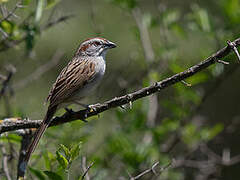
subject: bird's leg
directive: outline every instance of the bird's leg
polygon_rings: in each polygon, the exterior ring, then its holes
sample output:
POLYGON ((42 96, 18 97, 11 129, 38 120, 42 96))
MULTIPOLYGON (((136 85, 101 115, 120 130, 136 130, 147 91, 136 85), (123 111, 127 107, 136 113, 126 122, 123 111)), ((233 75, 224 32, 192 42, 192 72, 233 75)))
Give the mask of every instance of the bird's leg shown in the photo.
POLYGON ((95 109, 94 105, 87 105, 80 102, 76 100, 75 99, 74 103, 81 106, 85 108, 90 112, 96 111, 96 107, 95 109))
POLYGON ((80 102, 76 100, 75 99, 74 103, 83 107, 87 109, 86 113, 85 114, 85 118, 89 117, 88 116, 88 113, 95 112, 96 112, 96 110, 95 105, 87 105, 80 102))
MULTIPOLYGON (((74 111, 73 110, 66 107, 67 108, 63 108, 70 114, 72 114, 74 111)), ((87 120, 83 119, 81 119, 81 121, 85 122, 89 122, 87 120)), ((86 119, 86 114, 85 117, 86 119)))
POLYGON ((72 114, 74 111, 73 110, 66 107, 64 109, 70 114, 72 114))

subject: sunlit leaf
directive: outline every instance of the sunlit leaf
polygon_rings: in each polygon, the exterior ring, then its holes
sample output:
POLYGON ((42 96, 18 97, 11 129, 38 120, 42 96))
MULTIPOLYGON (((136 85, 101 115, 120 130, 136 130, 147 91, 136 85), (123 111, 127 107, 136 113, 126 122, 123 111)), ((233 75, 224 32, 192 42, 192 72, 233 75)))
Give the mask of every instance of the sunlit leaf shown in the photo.
POLYGON ((60 147, 63 151, 66 157, 69 159, 71 154, 69 149, 65 146, 62 144, 60 144, 60 147))
POLYGON ((9 34, 13 32, 13 24, 11 22, 7 21, 2 21, 1 24, 2 29, 7 33, 9 34))
POLYGON ((68 166, 68 162, 66 158, 58 151, 57 150, 56 155, 57 160, 63 169, 66 169, 68 166))

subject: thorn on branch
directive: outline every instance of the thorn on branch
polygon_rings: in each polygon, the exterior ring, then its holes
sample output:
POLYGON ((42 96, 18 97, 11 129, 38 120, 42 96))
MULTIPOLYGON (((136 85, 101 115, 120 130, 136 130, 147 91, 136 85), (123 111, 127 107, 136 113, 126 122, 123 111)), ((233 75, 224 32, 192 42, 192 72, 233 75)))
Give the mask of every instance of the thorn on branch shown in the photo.
POLYGON ((240 63, 240 56, 238 50, 236 46, 236 43, 234 42, 229 41, 231 40, 227 40, 227 43, 229 47, 233 50, 237 57, 240 63))
POLYGON ((129 101, 129 108, 132 109, 132 101, 129 101))
POLYGON ((129 109, 132 109, 133 104, 132 103, 132 95, 128 94, 127 93, 126 97, 129 102, 129 109))
POLYGON ((216 60, 216 62, 217 62, 224 65, 229 65, 231 63, 224 61, 220 60, 216 60))
POLYGON ((126 110, 126 109, 124 105, 120 105, 119 107, 124 110, 126 110))
MULTIPOLYGON (((226 56, 231 53, 229 48, 224 47, 215 53, 204 60, 198 63, 189 68, 184 71, 162 80, 158 82, 157 86, 152 85, 147 87, 142 88, 133 92, 128 95, 123 95, 123 96, 111 99, 97 106, 97 113, 101 113, 110 109, 118 107, 123 105, 129 103, 129 101, 135 101, 150 95, 156 93, 160 90, 164 89, 173 85, 185 79, 190 77, 216 63, 218 63, 216 59, 220 57, 222 58, 226 56)), ((5 132, 12 131, 20 129, 33 128, 39 127, 41 120, 36 121, 32 120, 27 121, 18 120, 20 121, 9 123, 0 123, 0 134, 5 132)), ((80 110, 72 114, 66 113, 62 116, 53 118, 52 122, 49 127, 58 125, 77 120, 83 119, 86 112, 86 110, 80 110)), ((234 41, 237 46, 240 46, 240 37, 234 41)), ((96 113, 88 113, 88 118, 92 116, 96 115, 96 113)), ((0 47, 0 51, 2 50, 0 47)))
POLYGON ((181 84, 182 83, 188 87, 191 87, 193 85, 183 80, 181 80, 181 84))

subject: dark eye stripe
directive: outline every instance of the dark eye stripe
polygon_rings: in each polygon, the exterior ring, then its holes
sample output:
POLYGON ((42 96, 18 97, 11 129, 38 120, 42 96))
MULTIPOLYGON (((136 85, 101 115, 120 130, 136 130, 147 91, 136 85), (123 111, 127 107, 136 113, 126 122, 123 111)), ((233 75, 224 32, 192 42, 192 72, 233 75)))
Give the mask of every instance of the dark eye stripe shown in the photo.
POLYGON ((100 43, 99 41, 95 41, 94 44, 95 45, 97 46, 101 44, 100 43))

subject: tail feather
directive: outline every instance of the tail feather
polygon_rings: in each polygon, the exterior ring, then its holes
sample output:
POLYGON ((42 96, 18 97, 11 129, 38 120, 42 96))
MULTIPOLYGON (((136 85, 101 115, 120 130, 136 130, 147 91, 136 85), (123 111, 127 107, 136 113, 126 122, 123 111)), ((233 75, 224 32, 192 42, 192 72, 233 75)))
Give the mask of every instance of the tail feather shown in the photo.
POLYGON ((32 153, 33 153, 37 146, 40 140, 40 139, 43 135, 47 128, 51 122, 51 120, 57 109, 57 106, 53 106, 53 107, 48 108, 48 110, 43 121, 42 122, 40 126, 35 134, 35 136, 33 140, 28 148, 27 155, 26 153, 24 164, 25 162, 25 167, 26 167, 28 162, 30 158, 32 153))

